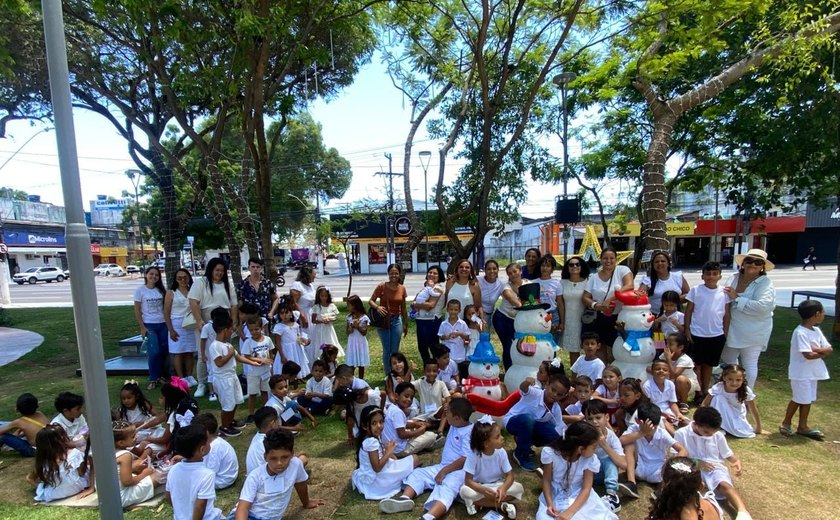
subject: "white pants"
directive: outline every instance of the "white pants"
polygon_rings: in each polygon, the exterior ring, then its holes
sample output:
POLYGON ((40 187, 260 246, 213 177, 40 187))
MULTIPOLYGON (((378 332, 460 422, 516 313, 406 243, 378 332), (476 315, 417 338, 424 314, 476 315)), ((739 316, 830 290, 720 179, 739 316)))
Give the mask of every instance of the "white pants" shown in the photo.
MULTIPOLYGON (((485 495, 473 489, 466 485, 463 485, 460 490, 460 496, 464 501, 467 506, 469 506, 482 499, 485 498, 485 495)), ((524 490, 523 486, 518 482, 514 481, 512 485, 508 489, 506 495, 514 498, 517 500, 521 500, 524 490)), ((502 486, 504 482, 497 482, 490 484, 481 484, 484 486, 493 490, 496 490, 502 486)))
POLYGON ((741 348, 737 348, 725 347, 721 355, 722 362, 729 364, 739 364, 745 369, 747 383, 749 387, 754 389, 758 371, 758 360, 761 353, 766 347, 761 345, 753 346, 741 348), (740 363, 738 362, 740 356, 740 363))

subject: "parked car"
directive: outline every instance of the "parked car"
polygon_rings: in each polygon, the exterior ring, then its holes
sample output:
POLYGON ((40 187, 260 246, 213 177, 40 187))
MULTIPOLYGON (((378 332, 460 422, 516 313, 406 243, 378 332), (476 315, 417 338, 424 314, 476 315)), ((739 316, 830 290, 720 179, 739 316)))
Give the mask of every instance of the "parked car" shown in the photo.
POLYGON ((128 274, 140 274, 143 270, 139 267, 134 265, 127 265, 124 271, 128 274))
POLYGON ((99 264, 94 270, 95 275, 100 276, 126 276, 126 271, 122 267, 117 264, 110 263, 108 264, 99 264))
POLYGON ((61 282, 66 278, 64 272, 57 267, 45 266, 43 267, 32 267, 23 272, 14 275, 13 280, 20 285, 26 282, 33 285, 39 281, 44 281, 48 283, 54 281, 61 282))

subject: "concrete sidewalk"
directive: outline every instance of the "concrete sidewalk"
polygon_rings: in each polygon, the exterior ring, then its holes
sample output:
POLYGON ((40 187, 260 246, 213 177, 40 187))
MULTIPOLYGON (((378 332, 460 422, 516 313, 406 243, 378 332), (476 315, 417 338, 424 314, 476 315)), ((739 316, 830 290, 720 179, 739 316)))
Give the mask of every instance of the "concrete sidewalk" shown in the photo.
POLYGON ((6 365, 16 360, 41 345, 44 341, 44 337, 39 334, 29 331, 14 328, 0 327, 0 366, 6 365))

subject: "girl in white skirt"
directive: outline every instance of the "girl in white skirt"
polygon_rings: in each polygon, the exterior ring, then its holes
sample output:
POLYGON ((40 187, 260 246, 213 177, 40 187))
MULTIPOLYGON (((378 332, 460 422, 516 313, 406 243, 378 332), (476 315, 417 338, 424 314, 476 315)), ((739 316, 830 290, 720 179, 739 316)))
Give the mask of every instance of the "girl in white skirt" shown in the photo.
POLYGON ((541 461, 543 465, 543 491, 539 497, 539 508, 536 516, 537 520, 555 520, 559 515, 568 520, 618 520, 617 516, 610 511, 609 507, 595 492, 592 487, 595 475, 600 471, 600 463, 595 453, 598 446, 599 432, 594 426, 581 420, 570 425, 566 431, 564 437, 557 440, 549 447, 542 448, 541 461))
POLYGON ((701 406, 710 406, 716 409, 722 416, 721 428, 727 433, 737 438, 753 438, 762 431, 759 413, 755 401, 755 395, 752 390, 747 384, 745 369, 738 365, 728 365, 723 370, 720 377, 720 381, 711 387, 701 406), (754 425, 750 425, 747 416, 747 411, 754 419, 754 425))
POLYGON ((364 306, 360 298, 356 295, 351 295, 347 301, 348 310, 347 325, 347 353, 345 361, 346 364, 353 367, 358 367, 358 378, 364 379, 365 367, 370 365, 369 347, 366 338, 367 330, 370 324, 370 320, 366 314, 364 306))
POLYGON ((310 366, 318 356, 309 357, 309 352, 316 352, 315 347, 316 345, 319 349, 321 345, 335 345, 339 351, 339 357, 344 357, 345 353, 339 342, 335 329, 334 323, 338 319, 339 313, 338 309, 332 301, 332 297, 328 288, 324 286, 319 286, 316 291, 316 303, 312 308, 309 318, 311 323, 310 330, 310 337, 313 347, 307 353, 310 362, 310 366))
POLYGON ((396 446, 394 441, 389 441, 384 446, 380 439, 384 426, 384 415, 381 409, 375 406, 368 406, 362 412, 360 422, 362 434, 357 438, 357 468, 353 473, 351 479, 354 488, 368 500, 382 500, 393 496, 401 490, 403 480, 420 464, 417 455, 412 455, 398 460, 394 453, 396 446))
POLYGON ((272 330, 275 347, 279 353, 275 356, 272 374, 278 374, 282 373, 282 366, 288 361, 293 361, 301 367, 298 377, 302 379, 310 374, 310 363, 305 348, 311 342, 296 320, 295 311, 293 311, 290 302, 281 298, 281 302, 278 307, 278 315, 280 323, 276 324, 272 330))
POLYGON ((151 458, 146 458, 145 460, 139 459, 129 450, 136 445, 136 427, 125 421, 113 421, 113 427, 114 443, 122 507, 124 508, 150 500, 154 495, 154 488, 160 484, 153 476, 155 471, 151 464, 151 458))
POLYGON ((177 270, 164 299, 164 317, 169 335, 169 351, 173 356, 173 364, 177 376, 185 380, 191 388, 198 383, 192 375, 194 368, 197 349, 194 329, 186 329, 182 327, 183 320, 190 311, 188 294, 193 282, 192 275, 184 268, 177 270))

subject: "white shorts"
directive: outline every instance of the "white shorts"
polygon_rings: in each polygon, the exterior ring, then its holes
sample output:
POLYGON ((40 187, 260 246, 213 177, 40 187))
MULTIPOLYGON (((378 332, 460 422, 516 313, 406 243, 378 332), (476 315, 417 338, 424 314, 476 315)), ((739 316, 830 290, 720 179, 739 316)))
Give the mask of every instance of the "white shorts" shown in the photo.
MULTIPOLYGON (((482 493, 478 492, 466 485, 463 485, 460 490, 460 496, 467 505, 471 505, 485 497, 482 493)), ((507 491, 507 496, 510 496, 517 500, 521 500, 524 490, 523 485, 515 481, 513 483, 507 491)), ((502 486, 505 482, 498 482, 490 484, 482 483, 481 485, 495 491, 502 486)))
POLYGON ((721 483, 727 483, 731 486, 733 485, 728 468, 725 465, 721 464, 716 466, 710 471, 702 471, 701 474, 703 480, 708 490, 712 491, 716 491, 718 487, 721 483))
POLYGON ((265 375, 249 373, 247 376, 247 385, 248 395, 257 395, 263 392, 267 393, 270 391, 268 382, 270 377, 264 377, 265 375))
POLYGON ((403 483, 415 490, 417 497, 429 489, 433 489, 424 505, 427 510, 431 508, 433 502, 437 501, 444 505, 447 511, 450 509, 452 504, 459 494, 460 489, 464 482, 465 474, 463 470, 455 471, 447 475, 441 484, 436 484, 435 477, 444 466, 440 464, 428 467, 416 468, 409 476, 404 479, 403 483))
POLYGON ((642 461, 638 461, 635 471, 637 480, 642 480, 651 483, 657 484, 662 482, 662 478, 661 474, 662 468, 662 464, 646 464, 642 461))
POLYGON ((235 411, 237 405, 242 404, 244 400, 240 383, 238 379, 235 375, 227 374, 216 374, 213 383, 214 392, 216 393, 220 407, 223 412, 230 412, 235 411))
POLYGON ((817 385, 818 381, 814 380, 801 380, 795 379, 790 381, 792 392, 792 402, 802 405, 809 405, 817 400, 817 385))

